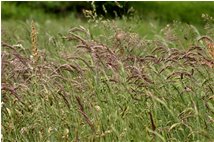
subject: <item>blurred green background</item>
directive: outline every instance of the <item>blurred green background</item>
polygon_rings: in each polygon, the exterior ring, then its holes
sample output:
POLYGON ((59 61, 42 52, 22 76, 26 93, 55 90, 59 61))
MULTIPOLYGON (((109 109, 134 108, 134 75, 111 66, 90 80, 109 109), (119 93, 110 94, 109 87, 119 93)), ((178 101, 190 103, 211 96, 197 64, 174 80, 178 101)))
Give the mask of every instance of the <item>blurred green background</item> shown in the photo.
POLYGON ((207 14, 213 17, 214 15, 214 2, 147 2, 133 2, 129 1, 123 2, 102 1, 90 2, 74 2, 76 1, 70 2, 66 1, 62 2, 51 1, 45 2, 46 1, 22 2, 2 2, 1 7, 2 5, 2 20, 13 19, 19 19, 23 20, 27 19, 32 18, 36 20, 43 20, 49 18, 69 18, 69 16, 74 16, 77 18, 84 19, 83 12, 82 14, 83 9, 88 10, 93 10, 93 6, 96 7, 96 11, 97 15, 106 18, 114 18, 119 17, 120 19, 124 15, 128 17, 135 15, 141 19, 146 20, 155 20, 166 23, 171 22, 174 20, 178 20, 184 22, 192 24, 203 24, 203 21, 201 17, 203 13, 207 14))

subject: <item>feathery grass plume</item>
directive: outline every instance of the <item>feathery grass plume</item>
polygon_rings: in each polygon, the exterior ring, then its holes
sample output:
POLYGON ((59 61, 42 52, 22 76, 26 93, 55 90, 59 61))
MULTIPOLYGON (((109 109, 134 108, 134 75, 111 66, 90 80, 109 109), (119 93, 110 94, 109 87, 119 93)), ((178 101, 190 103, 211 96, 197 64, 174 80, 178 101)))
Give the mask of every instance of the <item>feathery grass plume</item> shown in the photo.
POLYGON ((206 36, 202 36, 198 41, 203 40, 205 42, 208 49, 209 54, 214 58, 214 42, 210 37, 206 36))
POLYGON ((37 62, 39 57, 38 54, 37 39, 37 33, 34 21, 32 19, 31 26, 31 37, 32 49, 33 63, 36 63, 37 62))

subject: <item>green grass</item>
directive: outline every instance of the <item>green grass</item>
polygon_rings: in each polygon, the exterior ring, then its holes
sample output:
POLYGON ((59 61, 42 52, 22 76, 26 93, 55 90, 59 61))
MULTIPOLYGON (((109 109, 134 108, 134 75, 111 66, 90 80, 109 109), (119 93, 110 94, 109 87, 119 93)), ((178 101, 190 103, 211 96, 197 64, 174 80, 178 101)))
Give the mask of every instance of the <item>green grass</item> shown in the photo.
POLYGON ((39 20, 44 20, 50 17, 60 18, 61 17, 66 17, 71 14, 75 13, 77 17, 83 18, 83 15, 80 14, 81 9, 88 9, 86 10, 92 9, 93 6, 96 7, 96 11, 99 16, 101 14, 107 17, 114 17, 115 15, 113 11, 117 11, 117 15, 123 14, 127 16, 128 15, 133 15, 133 14, 137 15, 143 19, 147 20, 154 19, 164 23, 172 22, 174 20, 180 20, 180 21, 192 24, 196 24, 200 25, 205 23, 200 19, 202 13, 207 14, 213 17, 214 16, 213 12, 214 8, 214 2, 155 2, 131 2, 133 1, 125 2, 119 2, 121 6, 114 2, 96 2, 93 4, 90 2, 60 2, 47 2, 43 1, 35 2, 8 2, 4 1, 2 4, 2 19, 20 19, 25 20, 29 18, 33 18, 39 20), (104 15, 103 6, 105 6, 107 12, 104 15), (133 13, 130 11, 136 11, 133 13))
POLYGON ((201 17, 201 14, 204 13, 208 14, 213 17, 214 16, 213 13, 214 2, 170 2, 164 1, 166 2, 161 1, 163 2, 133 2, 132 5, 139 15, 145 19, 149 19, 153 18, 158 20, 166 22, 170 22, 174 20, 178 20, 192 24, 199 24, 197 25, 203 24, 203 21, 198 17, 201 17))
POLYGON ((205 43, 197 41, 201 36, 206 35, 213 39, 213 26, 211 22, 206 25, 206 29, 199 28, 178 22, 171 23, 167 27, 156 22, 140 21, 136 19, 128 21, 124 20, 84 22, 71 18, 72 19, 49 20, 35 23, 38 33, 38 47, 41 59, 35 64, 32 63, 31 52, 31 21, 24 22, 12 20, 2 21, 2 41, 13 46, 13 50, 2 44, 2 127, 3 141, 51 141, 122 141, 214 141, 214 124, 214 88, 213 58, 209 53, 205 43), (89 36, 79 31, 68 32, 71 27, 76 27, 84 31, 89 30, 89 36), (122 39, 115 40, 115 32, 126 34, 122 39), (20 60, 27 64, 27 69, 22 68, 18 71, 19 67, 24 65, 20 60), (18 48, 17 44, 21 44, 23 48, 18 48), (83 48, 76 48, 79 44, 83 48), (77 34, 81 39, 76 39, 77 34))

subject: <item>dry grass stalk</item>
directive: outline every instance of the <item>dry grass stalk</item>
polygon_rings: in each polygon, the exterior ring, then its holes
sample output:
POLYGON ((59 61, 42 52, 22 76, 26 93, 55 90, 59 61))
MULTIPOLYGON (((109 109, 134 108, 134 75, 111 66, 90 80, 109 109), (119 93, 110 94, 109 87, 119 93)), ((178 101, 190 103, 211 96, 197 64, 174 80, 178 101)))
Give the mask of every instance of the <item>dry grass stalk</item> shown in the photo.
POLYGON ((70 108, 70 104, 67 98, 68 98, 68 94, 62 89, 61 88, 58 92, 59 95, 62 96, 63 99, 67 107, 70 108))
POLYGON ((178 72, 173 72, 172 74, 167 77, 167 79, 171 78, 172 77, 180 76, 180 79, 183 79, 184 77, 185 76, 191 78, 192 77, 192 73, 184 72, 176 71, 178 72))
POLYGON ((89 118, 88 116, 84 111, 84 107, 82 103, 81 104, 81 100, 80 97, 76 96, 76 99, 79 107, 79 111, 82 115, 87 123, 91 128, 93 132, 95 132, 95 128, 93 123, 92 122, 89 118))
POLYGON ((164 67, 159 71, 159 74, 163 72, 163 71, 167 69, 172 68, 172 65, 168 65, 164 67))
POLYGON ((148 112, 150 118, 152 130, 155 131, 156 129, 156 125, 155 125, 153 117, 151 112, 148 112))
POLYGON ((36 63, 38 61, 39 57, 38 53, 37 38, 37 33, 34 21, 32 21, 31 26, 31 37, 32 49, 33 63, 36 63))

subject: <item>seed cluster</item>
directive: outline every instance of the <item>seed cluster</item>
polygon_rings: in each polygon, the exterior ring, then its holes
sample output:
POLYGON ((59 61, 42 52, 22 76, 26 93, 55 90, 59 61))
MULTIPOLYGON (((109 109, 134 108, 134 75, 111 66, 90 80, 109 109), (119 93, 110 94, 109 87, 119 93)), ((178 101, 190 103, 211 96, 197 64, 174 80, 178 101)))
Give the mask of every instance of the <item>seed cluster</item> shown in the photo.
POLYGON ((37 34, 36 26, 35 25, 34 21, 32 21, 31 26, 31 37, 32 49, 33 63, 36 63, 37 62, 39 58, 38 49, 37 34))

